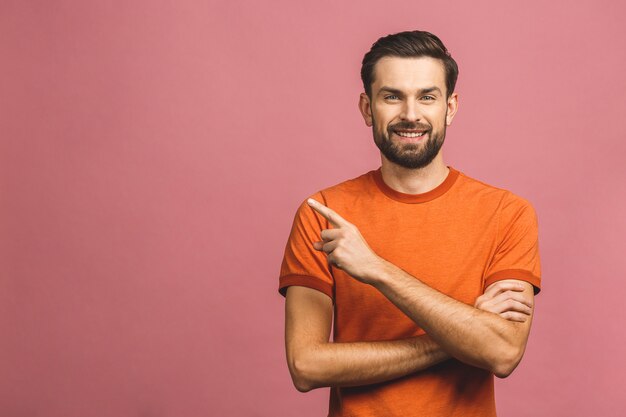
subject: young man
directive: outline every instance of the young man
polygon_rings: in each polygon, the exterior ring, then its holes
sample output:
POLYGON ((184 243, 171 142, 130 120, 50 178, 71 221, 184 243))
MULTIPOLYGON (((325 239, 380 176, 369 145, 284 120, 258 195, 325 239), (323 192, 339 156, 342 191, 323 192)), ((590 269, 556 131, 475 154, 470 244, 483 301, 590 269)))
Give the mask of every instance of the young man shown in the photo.
POLYGON ((381 167, 315 193, 298 207, 284 254, 279 281, 279 292, 286 297, 286 350, 288 366, 297 390, 304 392, 320 387, 331 387, 329 416, 495 416, 494 374, 503 379, 515 369, 523 356, 533 316, 533 299, 540 289, 540 268, 536 212, 529 202, 509 191, 487 185, 444 163, 442 151, 447 126, 451 124, 458 107, 458 95, 454 91, 458 67, 439 38, 427 32, 413 31, 386 36, 378 40, 364 57, 361 71, 365 92, 360 95, 359 108, 381 154, 381 167), (334 322, 333 341, 328 340, 334 322))

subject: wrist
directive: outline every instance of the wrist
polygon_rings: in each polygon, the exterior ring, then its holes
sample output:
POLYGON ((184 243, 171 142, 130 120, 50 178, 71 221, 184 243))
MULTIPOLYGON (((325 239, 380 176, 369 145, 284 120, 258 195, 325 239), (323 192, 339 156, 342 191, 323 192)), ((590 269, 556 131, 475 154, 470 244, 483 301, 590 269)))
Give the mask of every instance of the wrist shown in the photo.
POLYGON ((366 278, 369 284, 376 287, 381 284, 385 282, 389 274, 390 268, 394 266, 389 262, 380 256, 376 256, 375 260, 372 265, 372 266, 368 272, 368 276, 366 278))

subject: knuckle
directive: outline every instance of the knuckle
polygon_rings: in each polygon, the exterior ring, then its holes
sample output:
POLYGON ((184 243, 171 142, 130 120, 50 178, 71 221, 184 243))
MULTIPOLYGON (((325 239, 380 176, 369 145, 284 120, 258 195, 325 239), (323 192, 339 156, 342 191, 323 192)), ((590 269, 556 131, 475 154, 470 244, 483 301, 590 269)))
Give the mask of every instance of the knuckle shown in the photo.
POLYGON ((518 321, 518 317, 513 313, 511 312, 507 312, 505 318, 510 321, 518 321))

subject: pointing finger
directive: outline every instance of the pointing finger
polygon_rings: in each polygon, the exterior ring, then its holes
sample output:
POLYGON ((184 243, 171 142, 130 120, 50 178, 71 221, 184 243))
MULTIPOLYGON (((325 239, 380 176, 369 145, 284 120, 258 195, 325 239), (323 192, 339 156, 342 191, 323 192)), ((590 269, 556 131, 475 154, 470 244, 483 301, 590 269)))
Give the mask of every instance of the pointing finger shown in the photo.
POLYGON ((333 210, 317 201, 313 199, 309 198, 307 202, 313 209, 319 213, 324 217, 335 227, 340 227, 349 225, 350 223, 333 210))

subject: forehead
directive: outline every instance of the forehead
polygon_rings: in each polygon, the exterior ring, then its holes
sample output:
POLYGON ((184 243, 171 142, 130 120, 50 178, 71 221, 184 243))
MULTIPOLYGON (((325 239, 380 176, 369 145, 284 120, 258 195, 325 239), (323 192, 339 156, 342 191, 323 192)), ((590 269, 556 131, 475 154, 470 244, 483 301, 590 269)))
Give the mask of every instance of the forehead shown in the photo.
POLYGON ((375 95, 379 88, 383 86, 388 86, 405 91, 415 90, 421 88, 435 86, 439 87, 443 93, 445 90, 445 71, 443 63, 437 59, 429 57, 410 58, 400 57, 383 57, 374 65, 374 80, 372 86, 372 91, 375 95))

